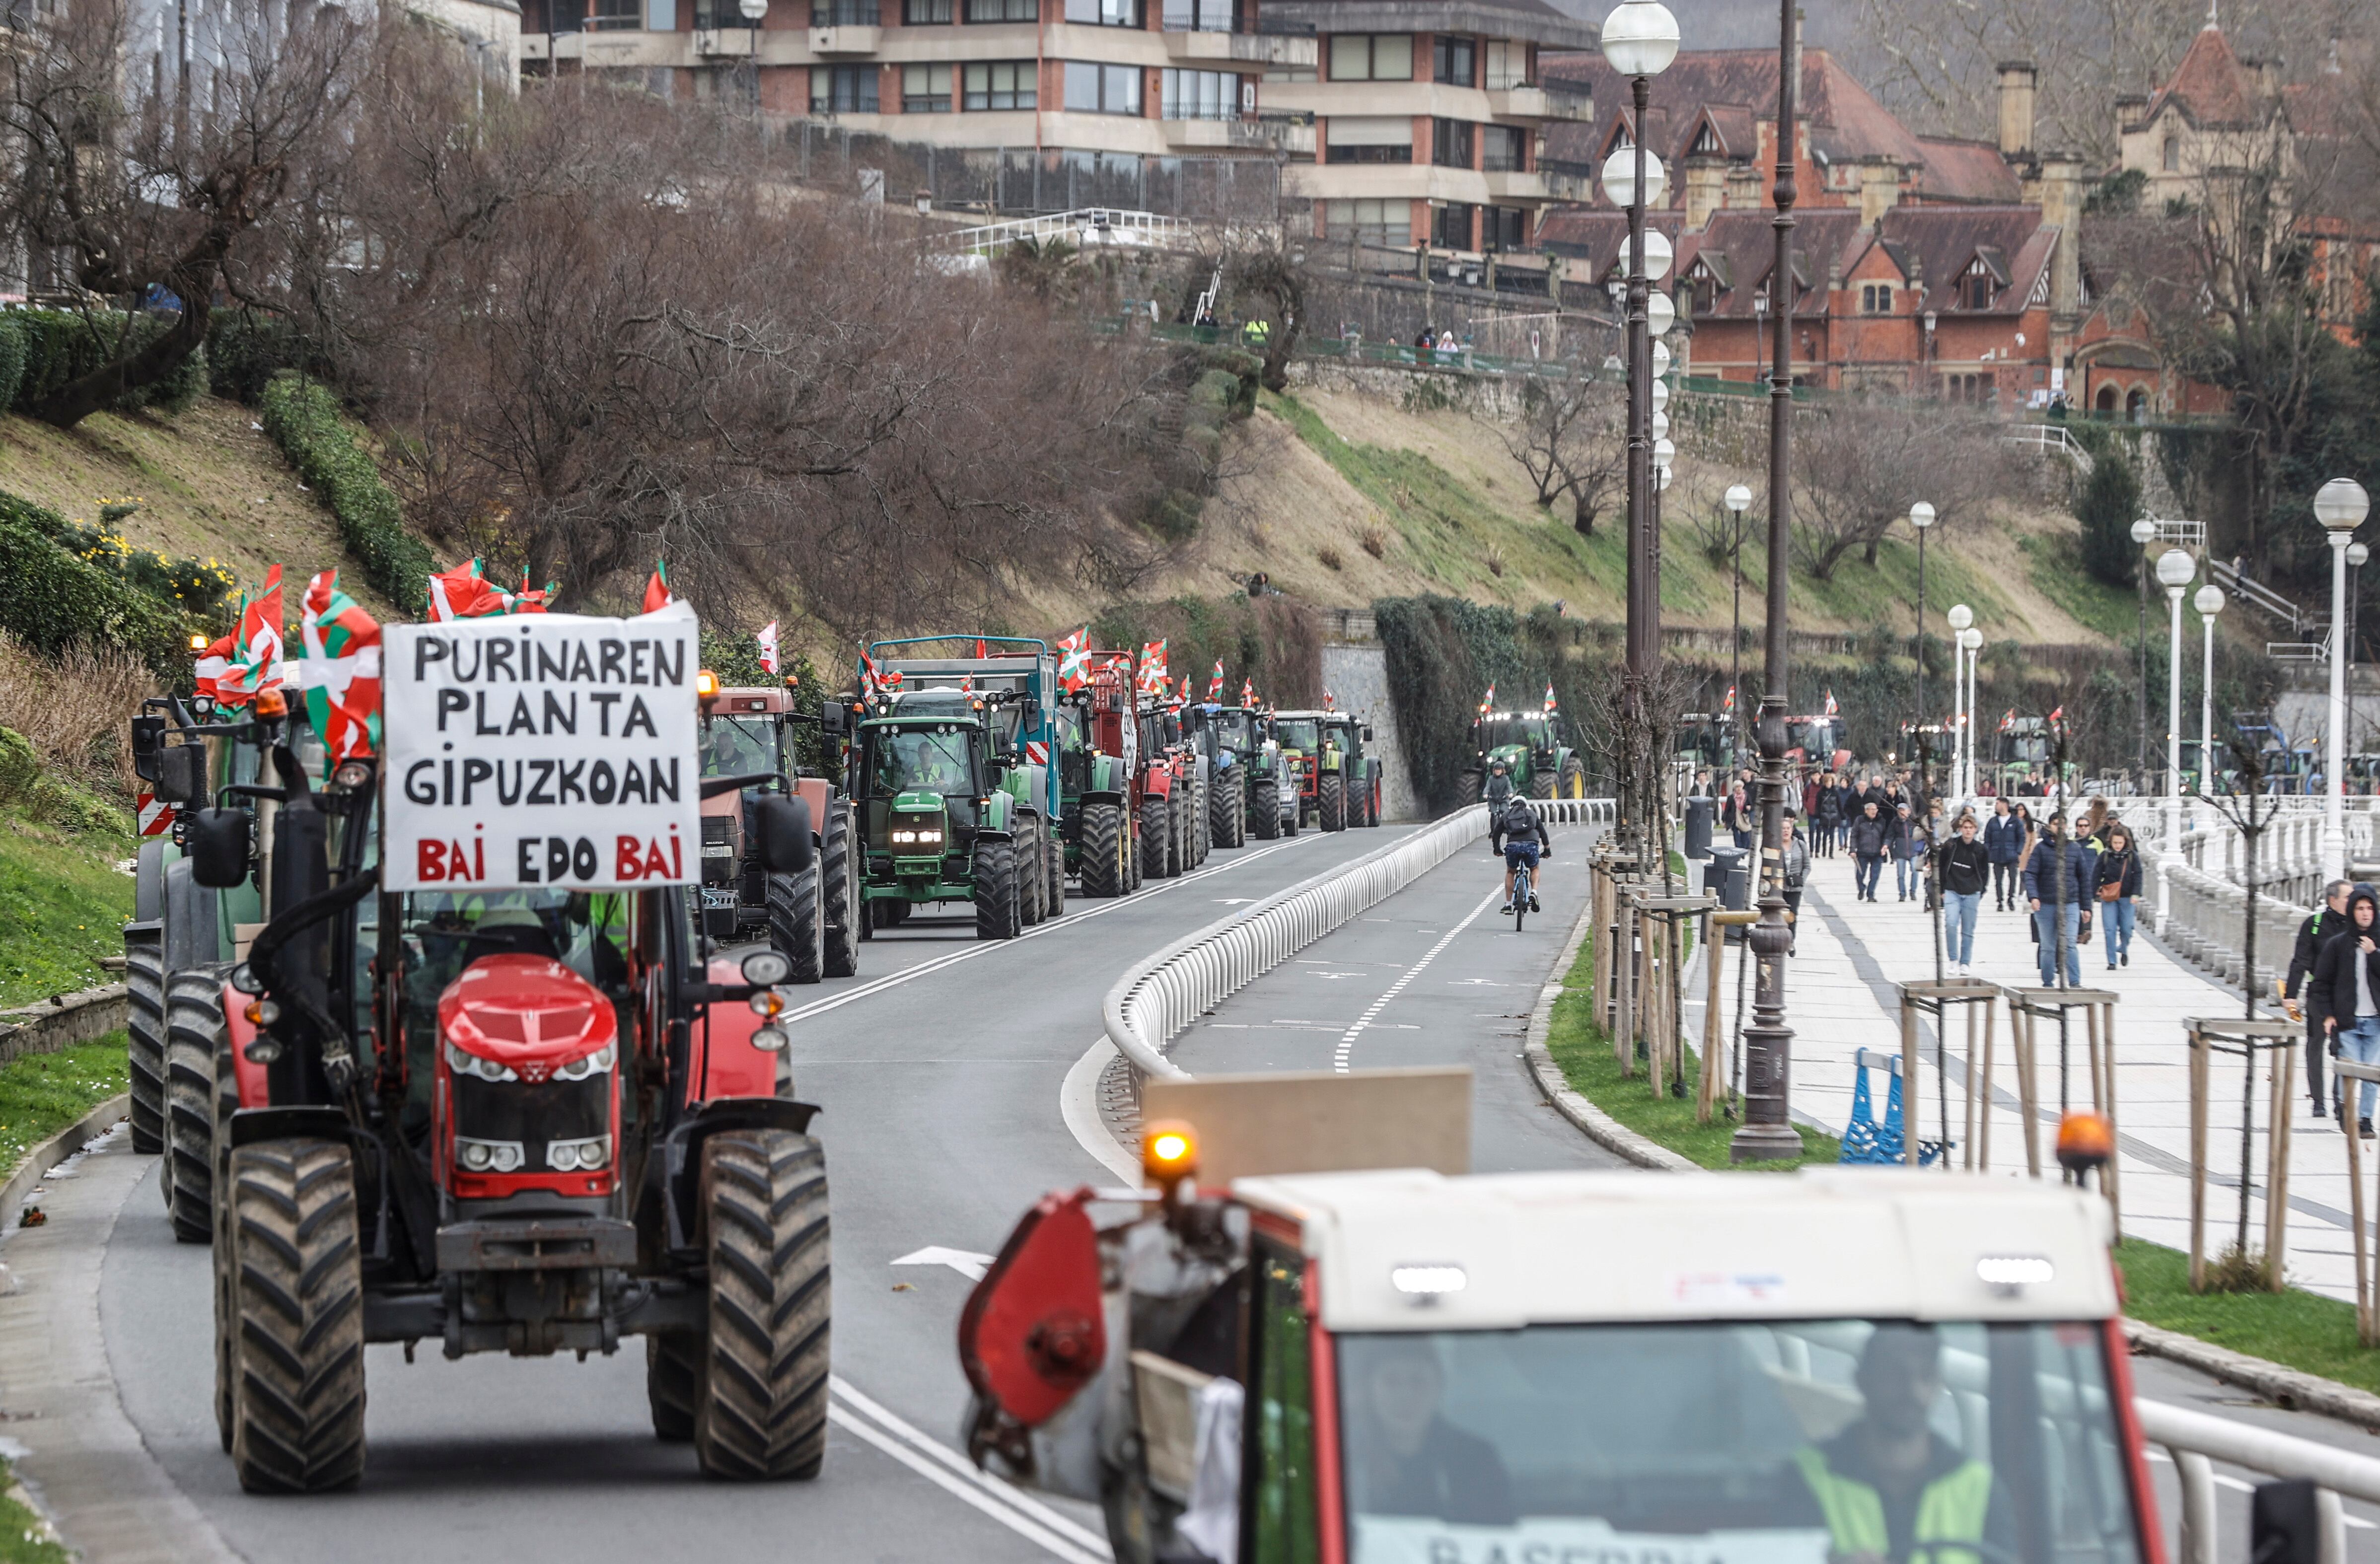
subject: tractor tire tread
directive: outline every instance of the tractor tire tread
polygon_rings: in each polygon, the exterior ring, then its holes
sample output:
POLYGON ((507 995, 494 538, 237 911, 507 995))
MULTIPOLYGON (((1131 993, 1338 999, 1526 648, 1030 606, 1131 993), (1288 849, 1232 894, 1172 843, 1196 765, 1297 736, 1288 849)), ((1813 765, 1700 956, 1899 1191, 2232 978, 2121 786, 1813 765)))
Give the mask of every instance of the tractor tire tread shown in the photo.
POLYGON ((216 1073, 217 1044, 226 1031, 220 995, 229 964, 211 964, 174 973, 167 987, 165 1040, 166 1112, 164 1158, 159 1176, 166 1184, 166 1206, 175 1238, 185 1243, 207 1243, 212 1240, 215 1121, 219 1107, 216 1073))
POLYGON ((975 848, 973 862, 974 894, 978 938, 992 940, 1016 939, 1020 930, 1020 904, 1015 875, 1014 843, 1004 840, 980 841, 975 848))
POLYGON ((1086 804, 1081 816, 1080 879, 1084 896, 1094 898, 1111 898, 1123 895, 1126 889, 1123 853, 1123 826, 1121 806, 1105 803, 1086 804))
POLYGON ((260 1493, 310 1493, 354 1486, 365 1465, 365 1361, 358 1207, 351 1153, 345 1144, 319 1138, 289 1138, 241 1146, 230 1154, 228 1240, 234 1325, 233 1461, 243 1489, 260 1493))
POLYGON ((771 873, 764 876, 770 945, 786 956, 792 967, 786 981, 795 984, 816 984, 825 976, 820 862, 814 861, 809 867, 790 874, 771 873))
POLYGON ((852 839, 849 811, 839 803, 832 806, 832 823, 825 834, 822 894, 824 922, 823 967, 826 977, 849 977, 856 975, 857 903, 852 878, 852 839))
POLYGON ((152 1156, 164 1149, 165 1075, 165 983, 161 936, 145 934, 138 938, 128 936, 125 944, 128 1010, 128 1053, 132 1151, 152 1156))
POLYGON ((1319 828, 1326 832, 1341 831, 1346 829, 1346 797, 1344 779, 1341 773, 1329 773, 1320 778, 1318 786, 1318 812, 1319 828))
POLYGON ((814 1479, 821 1469, 826 1443, 831 1286, 828 1190, 823 1151, 812 1137, 784 1130, 722 1130, 705 1143, 702 1184, 710 1263, 710 1319, 693 1438, 704 1473, 726 1481, 814 1479))

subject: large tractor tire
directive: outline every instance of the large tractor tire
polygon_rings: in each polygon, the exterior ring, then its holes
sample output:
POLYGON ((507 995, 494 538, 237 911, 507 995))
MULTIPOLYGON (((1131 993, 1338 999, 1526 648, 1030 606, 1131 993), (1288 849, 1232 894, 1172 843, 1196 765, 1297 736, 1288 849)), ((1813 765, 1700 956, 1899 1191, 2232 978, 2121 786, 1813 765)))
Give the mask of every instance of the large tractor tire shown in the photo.
POLYGON ((795 984, 816 984, 825 976, 824 923, 820 862, 814 861, 809 867, 792 873, 772 873, 766 876, 766 894, 770 944, 786 957, 792 967, 786 981, 795 984))
POLYGON ((753 1481, 816 1478, 822 1467, 828 1415, 830 1294, 828 1187, 822 1148, 808 1135, 784 1130, 722 1130, 703 1142, 701 1192, 709 1255, 710 1322, 693 1438, 702 1472, 714 1478, 753 1481))
POLYGON ((647 1334, 647 1377, 649 1406, 655 1437, 663 1442, 681 1443, 694 1439, 698 1411, 704 1394, 705 1339, 699 1332, 670 1331, 647 1334))
POLYGON ((1194 806, 1185 818, 1185 832, 1193 846, 1194 865, 1204 866, 1214 846, 1211 830, 1215 784, 1210 777, 1200 781, 1196 793, 1194 806))
POLYGON ((1245 827, 1244 773, 1236 767, 1221 774, 1211 786, 1208 802, 1208 829, 1212 844, 1228 848, 1240 846, 1240 835, 1245 827))
POLYGON ((1148 844, 1143 836, 1136 819, 1128 822, 1125 843, 1126 882, 1128 890, 1135 891, 1144 884, 1148 844))
POLYGON ((1249 811, 1250 822, 1255 835, 1260 840, 1272 840, 1280 836, 1281 824, 1279 799, 1279 782, 1275 776, 1268 774, 1255 780, 1249 811))
POLYGON ((1575 756, 1563 759, 1559 777, 1557 796, 1565 799, 1581 799, 1585 797, 1583 763, 1575 756))
POLYGON ((227 964, 212 964, 174 974, 168 985, 165 1043, 166 1099, 164 1159, 160 1171, 171 1226, 178 1242, 208 1243, 213 1237, 214 1146, 217 1102, 216 1055, 228 1043, 221 997, 227 964))
POLYGON ((351 1154, 347 1146, 325 1138, 288 1138, 237 1147, 228 1158, 231 1207, 226 1227, 231 1315, 232 1461, 243 1489, 260 1493, 308 1493, 353 1486, 365 1465, 365 1360, 357 1205, 351 1154))
POLYGON ((1140 841, 1147 858, 1145 872, 1149 879, 1165 879, 1174 872, 1170 864, 1172 835, 1169 797, 1148 796, 1142 802, 1140 841))
POLYGON ((164 1146, 165 1058, 165 991, 161 929, 149 929, 126 935, 125 947, 128 1001, 128 1050, 132 1150, 141 1154, 157 1154, 164 1146))
POLYGON ((856 915, 859 906, 849 810, 838 805, 832 809, 822 854, 823 971, 827 977, 849 977, 857 975, 856 941, 864 936, 856 915))
POLYGON ((1085 804, 1081 816, 1080 877, 1083 894, 1094 898, 1112 898, 1125 894, 1129 888, 1125 855, 1127 832, 1123 806, 1114 803, 1098 802, 1085 804))
POLYGON ((1550 771, 1533 767, 1529 785, 1529 794, 1534 798, 1543 801, 1556 797, 1557 777, 1550 771))
POLYGON ((1367 828, 1378 828, 1381 824, 1382 773, 1378 762, 1367 763, 1366 780, 1362 791, 1363 818, 1360 823, 1367 828))
POLYGON ((1011 840, 986 838, 978 841, 973 857, 973 899, 979 939, 1014 940, 1020 931, 1020 904, 1016 877, 1015 845, 1011 840))
POLYGON ((1046 884, 1045 896, 1045 916, 1053 919, 1063 915, 1066 903, 1064 846, 1060 837, 1054 832, 1045 839, 1044 849, 1046 884))
POLYGON ((1038 820, 1028 821, 1014 843, 1021 927, 1038 927, 1046 917, 1043 903, 1046 888, 1041 830, 1038 820))
POLYGON ((1344 774, 1334 772, 1323 775, 1319 780, 1318 790, 1318 812, 1319 828, 1326 832, 1341 831, 1346 829, 1346 804, 1344 774))
POLYGON ((1462 805, 1475 805, 1484 802, 1486 776, 1484 770, 1463 772, 1458 784, 1458 799, 1462 805))
MULTIPOLYGON (((216 1380, 215 1408, 222 1450, 227 1455, 232 1451, 234 1428, 233 1311, 230 1264, 230 1199, 212 1201, 212 1244, 216 1380)), ((217 1190, 229 1192, 229 1126, 241 1103, 228 1026, 219 1032, 213 1063, 215 1109, 211 1162, 217 1190)))
POLYGON ((1287 794, 1283 801, 1287 806, 1281 821, 1281 834, 1285 837, 1296 837, 1304 824, 1305 807, 1302 794, 1302 785, 1293 779, 1289 783, 1287 794))

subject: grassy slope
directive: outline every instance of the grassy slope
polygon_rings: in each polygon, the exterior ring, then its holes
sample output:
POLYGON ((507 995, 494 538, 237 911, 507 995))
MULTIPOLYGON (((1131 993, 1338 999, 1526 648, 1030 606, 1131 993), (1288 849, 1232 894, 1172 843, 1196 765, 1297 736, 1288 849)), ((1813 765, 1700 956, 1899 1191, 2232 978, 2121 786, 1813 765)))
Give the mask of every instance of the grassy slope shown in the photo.
POLYGON ((0 1006, 23 1004, 114 979, 96 965, 98 956, 122 954, 121 923, 132 915, 133 879, 114 866, 136 853, 136 839, 95 830, 76 836, 0 809, 0 1006))
POLYGON ((126 1034, 121 1031, 52 1054, 29 1056, 0 1068, 0 1176, 12 1170, 31 1147, 71 1124, 97 1104, 128 1089, 126 1034))

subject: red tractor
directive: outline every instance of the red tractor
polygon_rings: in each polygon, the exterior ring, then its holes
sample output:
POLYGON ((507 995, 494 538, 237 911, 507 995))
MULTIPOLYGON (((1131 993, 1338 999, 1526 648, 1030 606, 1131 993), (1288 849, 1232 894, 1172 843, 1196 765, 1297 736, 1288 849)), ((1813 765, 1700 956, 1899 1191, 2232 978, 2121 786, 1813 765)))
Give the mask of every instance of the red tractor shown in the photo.
MULTIPOLYGON (((637 621, 469 622, 388 628, 385 758, 342 759, 320 788, 285 741, 271 748, 272 851, 260 855, 247 811, 196 809, 185 833, 197 880, 221 890, 269 872, 276 911, 222 988, 213 1150, 216 1408, 223 1445, 249 1492, 306 1492, 353 1486, 363 1472, 366 1342, 434 1343, 446 1356, 610 1352, 644 1335, 651 1425, 661 1439, 689 1442, 705 1474, 741 1481, 814 1477, 824 1457, 829 1327, 827 1180, 810 1104, 794 1100, 782 1013, 790 962, 767 945, 725 946, 710 933, 699 900, 697 797, 738 794, 748 777, 699 778, 691 615, 671 610, 637 621), (480 683, 424 678, 468 648, 480 683), (613 738, 601 750, 561 732, 600 716, 613 738), (534 734, 515 737, 491 718, 511 709, 534 734), (668 829, 625 829, 667 811, 668 829)), ((765 872, 793 877, 815 867, 815 831, 806 800, 771 792, 746 801, 765 872)))
POLYGON ((1125 650, 1089 651, 1089 685, 1063 699, 1059 719, 1064 748, 1061 758, 1063 832, 1085 896, 1121 897, 1138 888, 1147 873, 1157 872, 1142 829, 1148 794, 1143 726, 1136 710, 1137 659, 1125 650))
POLYGON ((723 940, 764 938, 790 960, 792 983, 856 976, 859 862, 850 806, 829 777, 801 774, 795 757, 795 727, 807 723, 820 726, 822 737, 838 736, 844 727, 844 706, 830 700, 818 717, 796 710, 792 687, 723 687, 698 684, 702 714, 702 770, 705 779, 734 778, 739 784, 702 798, 702 906, 706 933, 723 940), (753 804, 771 792, 803 799, 818 834, 815 866, 800 874, 770 876, 763 866, 752 825, 753 804))

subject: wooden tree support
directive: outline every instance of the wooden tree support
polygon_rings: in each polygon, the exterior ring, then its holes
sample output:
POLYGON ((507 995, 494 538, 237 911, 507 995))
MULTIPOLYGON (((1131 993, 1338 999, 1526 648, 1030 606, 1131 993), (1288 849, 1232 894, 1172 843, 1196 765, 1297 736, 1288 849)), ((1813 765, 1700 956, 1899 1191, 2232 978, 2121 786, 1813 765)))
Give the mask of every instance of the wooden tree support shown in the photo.
POLYGON ((1964 1013, 1966 1035, 1965 1063, 1962 1073, 1963 1114, 1963 1168, 1978 1170, 1978 1134, 1988 1137, 1989 1065, 2002 989, 1983 978, 1953 978, 1899 983, 1903 1087, 1904 1164, 1914 1168, 1919 1161, 1922 1091, 1916 1020, 1921 1013, 1932 1015, 1937 1028, 1937 1104, 1944 1171, 1951 1167, 1948 1150, 1952 1142, 1947 1069, 1948 1014, 1954 1005, 1964 1013), (1983 1060, 1980 1092, 1977 1045, 1979 1017, 1983 1060))
MULTIPOLYGON (((2029 1176, 2043 1177, 2040 1138, 2041 1097, 2038 1076, 2041 1022, 2050 1021, 2060 1039, 2058 1094, 2061 1115, 2072 1106, 2070 1063, 2063 1039, 2071 1039, 2070 1012, 2082 1010, 2085 1035, 2085 1066, 2091 1109, 2106 1120, 2113 1135, 2119 1121, 2113 1018, 2119 996, 2112 990, 2082 988, 2013 987, 2007 989, 2029 1176)), ((2117 1156, 2112 1155, 2100 1170, 2100 1183, 2120 1232, 2120 1180, 2117 1156)))
MULTIPOLYGON (((2188 1037, 2190 1100, 2190 1279, 2193 1292, 2205 1290, 2205 1215, 2212 1056, 2217 1052, 2241 1058, 2246 1073, 2241 1098, 2241 1186, 2240 1194, 2240 1246, 2244 1251, 2246 1211, 2252 1191, 2250 1184, 2257 1055, 2272 1055, 2273 1067, 2266 1108, 2268 1115, 2264 1263, 2270 1290, 2279 1291, 2283 1285, 2295 1057, 2304 1037, 2302 1024, 2283 1018, 2192 1017, 2183 1023, 2188 1037)), ((2350 1185, 2355 1185, 2361 1147, 2350 1134, 2350 1185)), ((2369 1072, 2369 1067, 2340 1060, 2341 1073, 2350 1078, 2372 1078, 2350 1072, 2369 1072)), ((2358 1218, 2357 1242, 2360 1254, 2364 1236, 2358 1218)))

